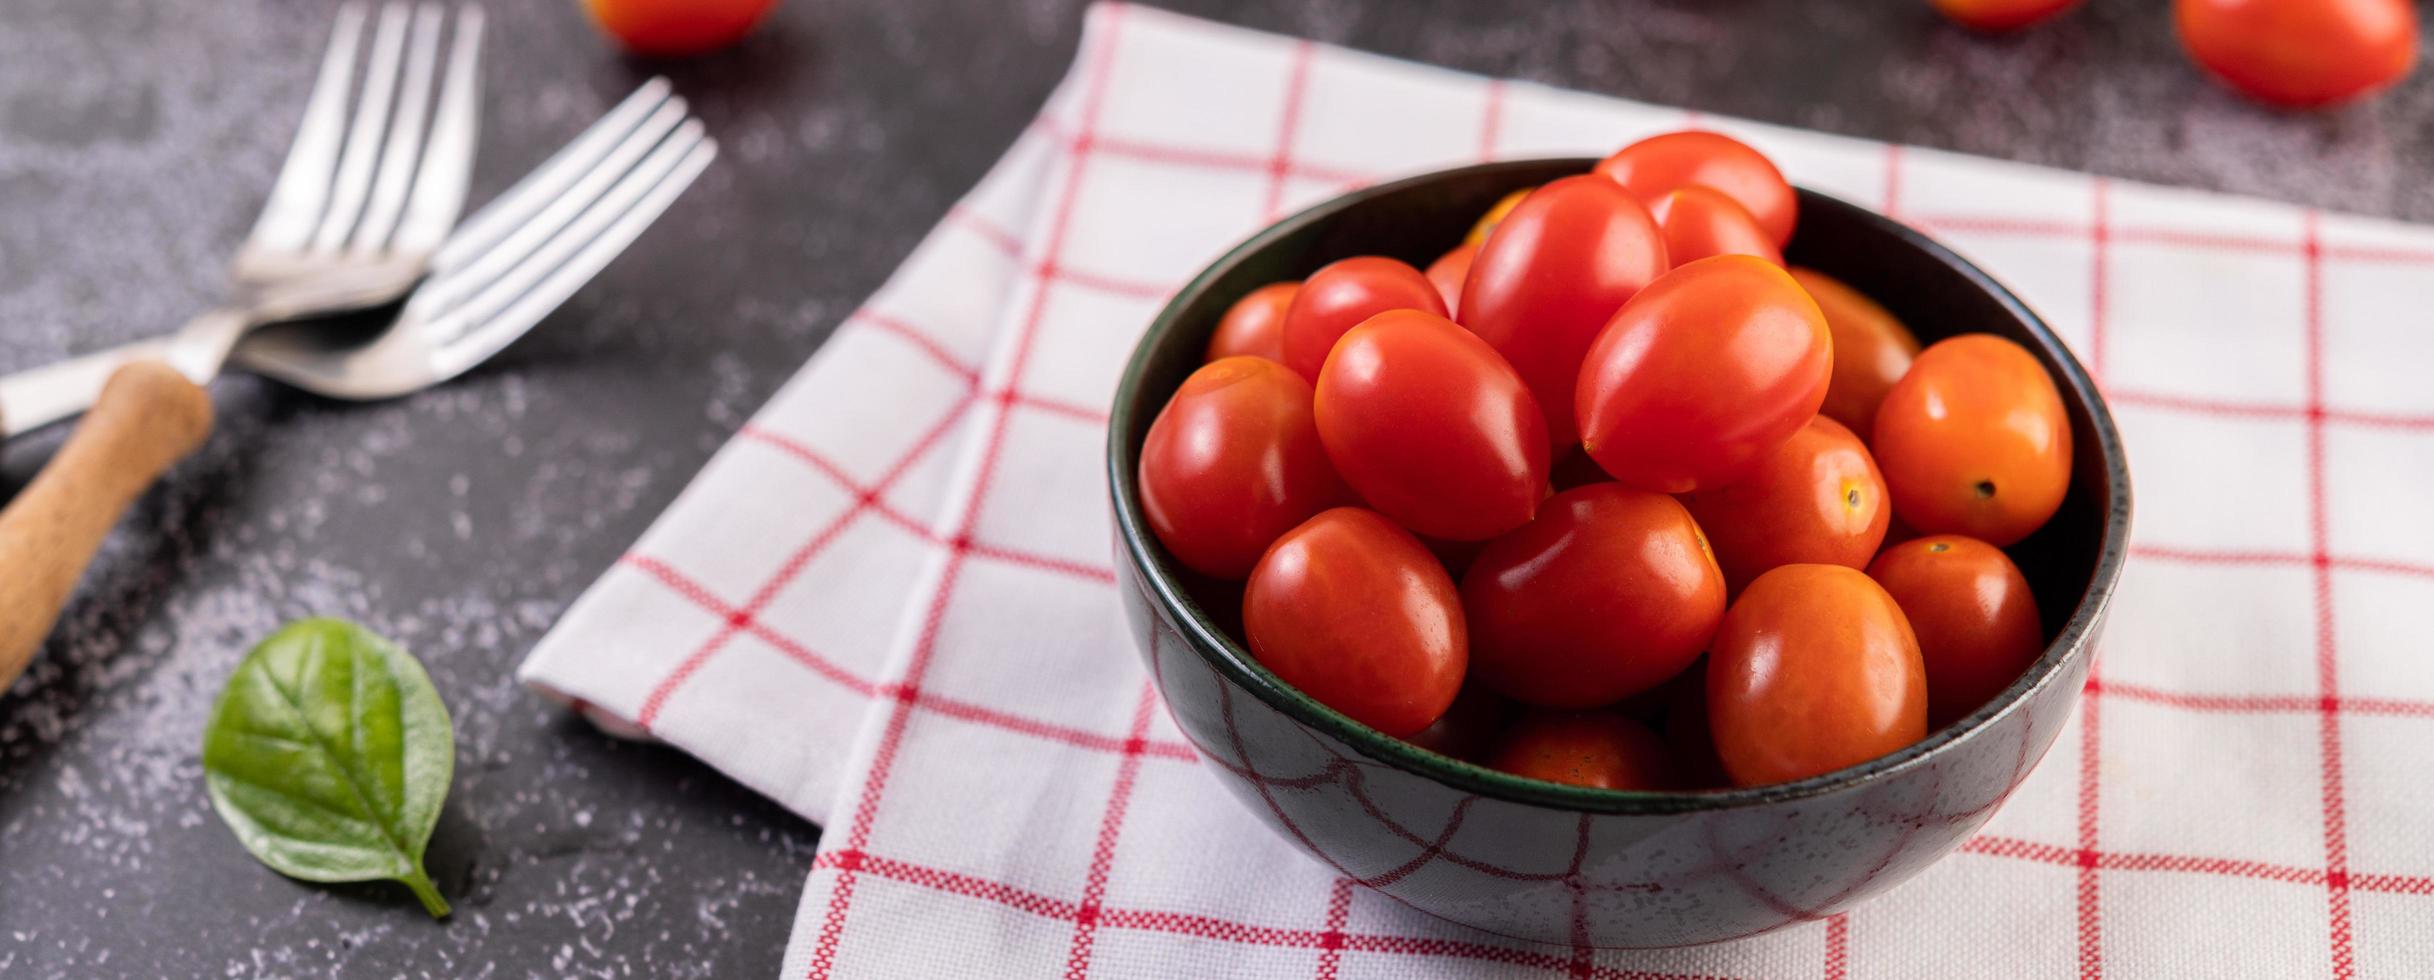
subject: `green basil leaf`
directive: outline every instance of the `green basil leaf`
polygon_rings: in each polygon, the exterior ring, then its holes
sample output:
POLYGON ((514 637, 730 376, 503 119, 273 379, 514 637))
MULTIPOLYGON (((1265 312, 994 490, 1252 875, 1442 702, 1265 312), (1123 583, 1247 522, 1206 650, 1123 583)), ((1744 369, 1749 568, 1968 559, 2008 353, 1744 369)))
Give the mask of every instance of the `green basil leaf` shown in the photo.
POLYGON ((325 883, 393 879, 406 884, 435 918, 450 912, 421 864, 452 776, 454 743, 449 715, 424 670, 414 658, 358 624, 334 619, 309 619, 287 625, 251 651, 228 680, 205 730, 202 757, 211 803, 248 851, 269 867, 291 877, 325 883))

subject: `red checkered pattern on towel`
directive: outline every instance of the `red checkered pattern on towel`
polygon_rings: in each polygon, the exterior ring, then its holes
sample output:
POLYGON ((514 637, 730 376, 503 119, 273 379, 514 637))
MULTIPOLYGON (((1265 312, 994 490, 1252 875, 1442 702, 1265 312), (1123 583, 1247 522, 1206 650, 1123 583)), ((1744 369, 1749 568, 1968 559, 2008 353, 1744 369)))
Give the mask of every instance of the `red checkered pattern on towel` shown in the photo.
POLYGON ((2434 605, 2434 232, 1744 123, 1434 70, 1128 7, 1094 9, 1074 71, 1004 160, 536 650, 523 676, 606 726, 669 740, 826 826, 783 971, 792 977, 1569 975, 1759 977, 2244 975, 2266 977, 2434 976, 2434 661, 2414 615, 2434 605), (2085 709, 1985 834, 1914 881, 1844 916, 1721 947, 1633 954, 1512 945, 1429 919, 1342 880, 1262 829, 1214 784, 1154 701, 1118 621, 1101 476, 1103 408, 1133 340, 1174 285, 1266 221, 1355 184, 1485 158, 1591 153, 1692 122, 1738 134, 1771 153, 1796 180, 1929 228, 2015 287, 2072 342, 2109 391, 2133 454, 2141 508, 2135 548, 2085 709))

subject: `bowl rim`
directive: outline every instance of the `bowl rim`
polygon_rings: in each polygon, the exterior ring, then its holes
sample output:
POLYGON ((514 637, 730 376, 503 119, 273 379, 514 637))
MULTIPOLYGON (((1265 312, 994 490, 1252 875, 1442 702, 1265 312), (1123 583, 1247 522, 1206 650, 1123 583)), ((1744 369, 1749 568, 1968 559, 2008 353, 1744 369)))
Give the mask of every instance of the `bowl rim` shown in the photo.
POLYGON ((1482 797, 1539 807, 1600 814, 1659 815, 1730 809, 1803 799, 1856 787, 1914 769, 2014 712, 2038 692, 2063 679, 2072 660, 2093 655, 2094 642, 2126 558, 2132 503, 2127 461, 2115 420, 2096 385, 2057 334, 2016 295, 1968 260, 1921 232, 1883 215, 1806 188, 1798 189, 1804 214, 1817 207, 1843 211, 1879 227, 1964 277, 2023 323, 2057 373, 2061 388, 2087 410, 2111 493, 2095 567, 2071 614, 2036 662, 1989 704, 1900 751, 1799 781, 1758 787, 1692 791, 1631 791, 1588 788, 1528 779, 1429 751, 1362 724, 1285 684, 1211 620, 1181 586, 1174 563, 1154 544, 1133 484, 1139 446, 1130 437, 1153 340, 1174 329, 1187 306, 1248 258, 1283 239, 1381 196, 1460 176, 1568 167, 1588 173, 1595 157, 1501 161, 1433 171, 1344 193, 1275 222, 1219 256, 1172 296, 1141 335, 1121 375, 1108 419, 1108 479, 1122 556, 1201 659, 1221 676, 1287 716, 1379 762, 1482 797))

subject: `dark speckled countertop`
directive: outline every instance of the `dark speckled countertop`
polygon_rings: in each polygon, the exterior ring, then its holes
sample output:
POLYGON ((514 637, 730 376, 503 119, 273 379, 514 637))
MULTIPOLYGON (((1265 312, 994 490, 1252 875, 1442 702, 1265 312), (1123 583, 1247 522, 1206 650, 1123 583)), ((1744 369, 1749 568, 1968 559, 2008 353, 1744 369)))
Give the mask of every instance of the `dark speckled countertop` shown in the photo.
MULTIPOLYGON (((606 739, 517 688, 511 669, 553 621, 1003 150, 1062 72, 1076 40, 1080 0, 784 0, 772 25, 737 50, 694 63, 652 67, 618 58, 585 25, 574 0, 493 2, 477 198, 495 191, 655 69, 672 74, 729 151, 656 230, 535 333, 471 378, 413 399, 367 407, 329 403, 244 377, 217 384, 221 429, 114 537, 32 673, 0 699, 0 976, 22 977, 370 975, 756 977, 776 967, 818 830, 673 751, 606 739), (460 766, 430 862, 459 914, 435 924, 396 886, 319 887, 288 881, 255 865, 207 810, 197 759, 198 729, 221 679, 252 642, 287 619, 320 612, 360 618, 421 654, 457 718, 460 766)), ((2434 76, 2337 114, 2287 115, 2253 108, 2201 79, 2181 56, 2157 0, 2094 0, 2072 19, 2016 39, 1982 40, 1945 27, 1918 1, 1159 0, 1192 13, 1457 67, 1802 126, 2405 218, 2434 220, 2434 76)), ((0 4, 0 369, 15 369, 172 328, 210 302, 285 149, 334 5, 317 0, 7 0, 0 4)), ((0 460, 0 495, 15 491, 57 444, 55 435, 10 445, 0 460)))

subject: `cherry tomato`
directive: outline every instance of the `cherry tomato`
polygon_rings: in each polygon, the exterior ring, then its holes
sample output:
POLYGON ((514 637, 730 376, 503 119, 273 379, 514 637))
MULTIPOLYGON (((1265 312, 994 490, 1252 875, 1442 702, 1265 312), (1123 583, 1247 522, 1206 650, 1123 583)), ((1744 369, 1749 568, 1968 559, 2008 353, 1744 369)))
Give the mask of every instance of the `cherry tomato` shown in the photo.
POLYGON ((1787 782, 1831 772, 1894 752, 1925 737, 1928 693, 1918 644, 1896 601, 1864 573, 1844 566, 1799 564, 1779 567, 1756 578, 1727 611, 1711 648, 1707 677, 1708 719, 1717 753, 1736 785, 1753 786, 1787 782))
POLYGON ((1941 727, 1970 714, 2002 692, 2038 659, 2045 646, 2036 599, 2021 572, 2003 551, 1976 539, 1958 535, 1937 535, 1887 548, 1868 568, 1868 572, 1897 602, 1916 635, 1926 672, 1930 726, 1941 727))
POLYGON ((1299 282, 1285 281, 1266 285, 1252 291, 1233 304, 1223 316, 1209 346, 1205 359, 1212 361, 1231 356, 1255 356, 1282 363, 1284 359, 1282 333, 1286 311, 1300 286, 1299 282))
POLYGON ((1483 243, 1496 226, 1525 198, 1536 188, 1523 188, 1511 192, 1502 197, 1483 214, 1466 235, 1465 244, 1475 246, 1483 243))
POLYGON ((1725 610, 1724 580, 1697 522, 1674 498, 1606 482, 1569 491, 1548 500, 1537 520, 1490 543, 1462 579, 1462 597, 1472 633, 1472 672, 1477 681, 1525 703, 1555 708, 1585 708, 1607 705, 1660 686, 1700 656, 1725 610))
POLYGON ((775 5, 776 0, 585 0, 585 6, 594 22, 630 52, 651 57, 677 57, 701 54, 728 46, 748 34, 775 5))
POLYGON ((1922 533, 1965 533, 1999 547, 2010 546, 2043 525, 2059 507, 2069 487, 2072 463, 2072 435, 2059 392, 2040 361, 2018 344, 1990 334, 1967 334, 1940 341, 1925 350, 1880 406, 1871 443, 1899 516, 1922 533))
POLYGON ((1527 523, 1547 495, 1548 451, 1542 414, 1518 375, 1485 342, 1439 315, 1411 309, 1381 313, 1344 334, 1317 377, 1315 404, 1318 433, 1338 473, 1373 508, 1422 535, 1459 541, 1484 540, 1527 523))
POLYGON ((1449 310, 1458 309, 1461 293, 1478 249, 1477 244, 1465 242, 1433 262, 1425 271, 1426 277, 1435 285, 1449 310))
POLYGON ((2051 18, 2077 5, 2081 0, 1929 0, 1937 10, 1953 21, 1975 30, 1987 32, 2003 32, 2019 29, 2051 18))
POLYGON ((1687 263, 1657 280, 1625 306, 1597 338, 1581 366, 1575 405, 1587 452, 1616 479, 1649 490, 1678 493, 1726 484, 1750 470, 1760 458, 1797 432, 1817 410, 1827 391, 1831 360, 1828 328, 1815 302, 1778 266, 1750 256, 1724 255, 1687 263))
POLYGON ((1346 506, 1323 512, 1279 538, 1251 574, 1244 596, 1245 631, 1253 656, 1287 683, 1320 702, 1391 736, 1407 737, 1426 728, 1444 714, 1457 695, 1465 670, 1467 639, 1460 603, 1453 582, 1416 538, 1381 515, 1346 506))
POLYGON ((1666 744, 1643 724, 1611 712, 1538 712, 1526 715, 1508 730, 1488 763, 1489 767, 1531 779, 1599 789, 1652 791, 1674 788, 1676 781, 1666 744))
POLYGON ((1531 193, 1503 220, 1481 248, 1463 290, 1459 322, 1494 346, 1526 380, 1540 405, 1549 409, 1547 428, 1556 448, 1567 447, 1579 438, 1574 418, 1564 408, 1572 403, 1585 352, 1616 311, 1669 267, 1661 232, 1645 209, 1612 182, 1585 174, 1554 181, 1531 193))
POLYGON ((1740 203, 1779 246, 1789 243, 1796 223, 1797 195, 1773 163, 1756 149, 1722 134, 1703 131, 1681 131, 1651 137, 1623 148, 1597 165, 1597 172, 1620 183, 1645 205, 1651 206, 1666 193, 1686 186, 1705 186, 1720 192, 1740 203))
POLYGON ((1398 260, 1373 255, 1344 259, 1323 267, 1307 279, 1289 306, 1283 328, 1285 363, 1313 382, 1341 335, 1378 313, 1401 309, 1418 310, 1446 317, 1450 313, 1436 287, 1423 273, 1398 260))
POLYGON ((1708 536, 1729 587, 1737 592, 1762 572, 1786 564, 1815 563, 1864 568, 1877 551, 1890 523, 1891 510, 1880 471, 1860 439, 1837 421, 1817 415, 1789 439, 1762 457, 1754 470, 1731 484, 1686 495, 1681 500, 1708 536))
POLYGON ((1787 271, 1817 302, 1826 319, 1832 339, 1833 364, 1830 385, 1820 412, 1864 435, 1872 432, 1875 413, 1885 393, 1906 373, 1921 348, 1916 338, 1893 314, 1863 294, 1840 281, 1815 270, 1793 267, 1787 271))
POLYGON ((1144 441, 1138 472, 1143 506, 1153 531, 1184 566, 1218 579, 1241 580, 1277 537, 1322 510, 1352 502, 1350 491, 1337 476, 1320 441, 1314 418, 1312 387, 1278 362, 1240 355, 1211 362, 1189 376, 1153 422, 1144 441))
POLYGON ((1519 708, 1510 700, 1477 684, 1465 683, 1446 712, 1427 728, 1408 737, 1411 744, 1457 759, 1482 763, 1487 759, 1519 708))
POLYGON ((2344 101, 2407 76, 2416 59, 2419 32, 2416 9, 2406 0, 2176 0, 2174 7, 2178 33, 2191 55, 2211 73, 2245 94, 2275 105, 2310 107, 2344 101))
POLYGON ((1648 208, 1662 231, 1670 261, 1677 265, 1716 255, 1727 254, 1751 255, 1781 265, 1784 261, 1779 247, 1743 206, 1722 193, 1703 186, 1691 186, 1669 191, 1648 208))

